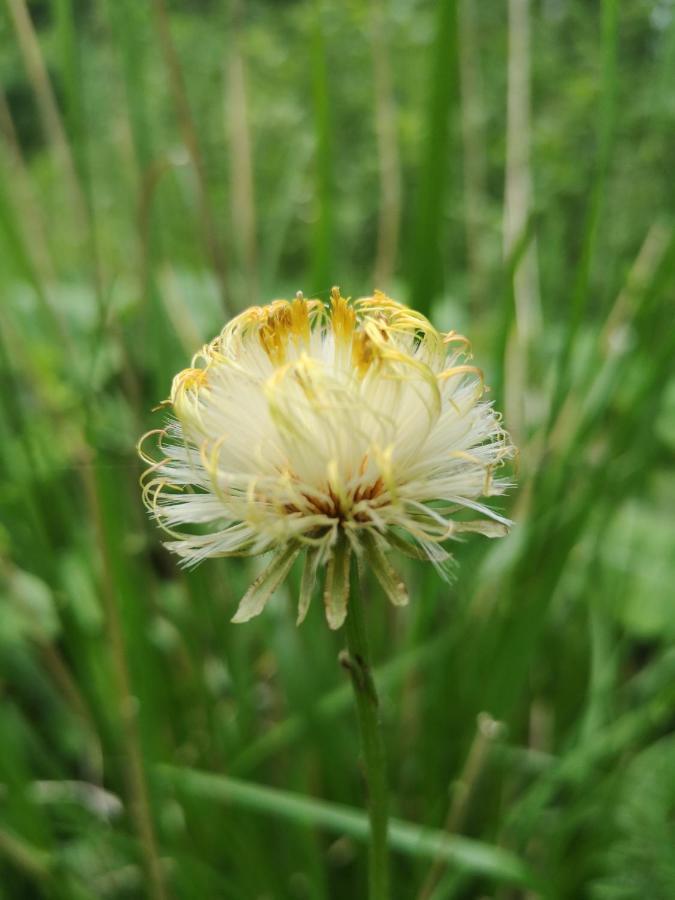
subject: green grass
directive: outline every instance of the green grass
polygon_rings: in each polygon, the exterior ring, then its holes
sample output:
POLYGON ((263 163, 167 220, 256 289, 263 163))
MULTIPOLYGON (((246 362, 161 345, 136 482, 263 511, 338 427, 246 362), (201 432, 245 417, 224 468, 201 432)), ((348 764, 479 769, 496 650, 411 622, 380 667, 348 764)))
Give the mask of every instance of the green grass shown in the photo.
POLYGON ((675 541, 673 532, 675 201, 671 168, 675 26, 666 0, 530 3, 532 130, 507 136, 508 4, 481 4, 462 20, 463 3, 265 2, 233 4, 110 0, 2 0, 0 15, 0 404, 0 898, 339 898, 365 895, 367 831, 355 714, 346 674, 337 661, 345 636, 328 632, 317 600, 300 630, 294 626, 299 571, 259 618, 238 627, 228 622, 258 563, 217 559, 185 574, 163 548, 140 503, 137 436, 162 422, 152 408, 167 395, 172 376, 249 296, 251 280, 237 225, 252 220, 245 194, 232 188, 246 173, 225 106, 227 59, 235 35, 246 78, 244 120, 250 130, 258 297, 326 295, 334 282, 349 296, 372 291, 381 189, 397 214, 396 178, 403 192, 391 294, 424 310, 438 326, 467 333, 520 451, 516 488, 502 505, 518 523, 502 542, 476 537, 456 545, 456 580, 448 587, 423 563, 404 563, 412 604, 394 611, 373 580, 366 595, 392 791, 392 896, 445 898, 670 899, 675 895, 674 624, 675 541), (516 138, 529 144, 533 190, 522 230, 504 259, 502 228, 507 147, 516 138), (535 255, 542 315, 522 320, 523 277, 535 255), (382 157, 376 138, 382 121, 396 151, 382 157), (479 146, 481 165, 465 166, 465 154, 479 146), (377 41, 370 29, 382 20, 387 29, 377 41))

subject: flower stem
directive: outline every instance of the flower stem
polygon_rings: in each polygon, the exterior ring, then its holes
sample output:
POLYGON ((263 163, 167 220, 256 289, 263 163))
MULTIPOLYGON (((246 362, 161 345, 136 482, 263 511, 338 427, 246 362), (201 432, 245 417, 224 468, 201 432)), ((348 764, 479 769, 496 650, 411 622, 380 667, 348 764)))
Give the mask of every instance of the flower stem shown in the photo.
POLYGON ((387 838, 388 816, 388 794, 385 753, 379 719, 379 704, 369 660, 369 648, 363 600, 358 577, 353 575, 346 626, 348 653, 340 658, 350 674, 356 703, 368 791, 368 806, 371 834, 369 854, 369 900, 388 900, 388 857, 387 838))

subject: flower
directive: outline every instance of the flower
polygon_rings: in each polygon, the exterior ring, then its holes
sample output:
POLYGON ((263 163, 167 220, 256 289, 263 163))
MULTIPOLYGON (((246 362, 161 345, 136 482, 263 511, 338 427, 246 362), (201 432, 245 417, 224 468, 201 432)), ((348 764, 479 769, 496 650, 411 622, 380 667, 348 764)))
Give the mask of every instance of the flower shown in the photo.
POLYGON ((297 295, 293 301, 280 300, 242 312, 174 378, 169 402, 175 416, 158 432, 159 461, 140 451, 149 467, 142 477, 144 504, 172 538, 165 544, 191 567, 208 557, 273 553, 270 561, 244 596, 232 621, 243 622, 260 613, 301 552, 305 551, 297 623, 305 618, 320 568, 325 568, 324 602, 330 628, 341 626, 348 610, 350 556, 367 561, 393 604, 407 603, 406 587, 386 556, 390 550, 429 560, 443 570, 452 557, 442 544, 468 531, 495 537, 504 533, 511 522, 479 501, 480 497, 501 494, 509 484, 494 473, 515 452, 497 414, 486 400, 482 373, 468 362, 468 341, 454 332, 442 334, 422 315, 379 293, 351 302, 333 288, 329 305, 297 295), (459 516, 466 509, 482 517, 468 522, 459 516))

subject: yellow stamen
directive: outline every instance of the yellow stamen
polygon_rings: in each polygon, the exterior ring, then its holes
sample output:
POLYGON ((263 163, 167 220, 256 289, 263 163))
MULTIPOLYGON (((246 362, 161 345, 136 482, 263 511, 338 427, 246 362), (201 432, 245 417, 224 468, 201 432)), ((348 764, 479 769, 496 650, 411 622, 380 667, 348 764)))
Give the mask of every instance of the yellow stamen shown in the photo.
POLYGON ((459 366, 454 366, 438 374, 437 377, 439 381, 444 381, 456 376, 472 374, 478 378, 482 391, 484 387, 484 375, 481 369, 471 365, 457 365, 459 366))
POLYGON ((259 337, 263 348, 274 365, 280 366, 286 362, 286 350, 289 334, 292 328, 292 322, 291 305, 286 301, 277 301, 269 305, 266 311, 266 316, 259 328, 259 337))
POLYGON ((381 359, 382 355, 378 346, 365 331, 358 331, 353 335, 352 350, 352 365, 357 372, 359 377, 363 378, 373 363, 381 359))
POLYGON ((187 368, 178 373, 175 377, 172 385, 171 396, 171 403, 175 403, 177 395, 193 390, 197 390, 208 385, 208 378, 207 369, 203 368, 187 368))
POLYGON ((310 330, 309 307, 303 296, 302 292, 299 291, 290 306, 291 322, 291 328, 296 340, 300 340, 308 345, 310 338, 310 330))
POLYGON ((443 344, 450 344, 454 343, 461 344, 465 347, 465 353, 470 353, 471 348, 470 341, 463 335, 453 330, 443 335, 443 344))
POLYGON ((356 313, 347 300, 341 296, 338 286, 332 288, 331 293, 331 323, 336 342, 347 343, 351 341, 355 326, 356 320, 356 313))

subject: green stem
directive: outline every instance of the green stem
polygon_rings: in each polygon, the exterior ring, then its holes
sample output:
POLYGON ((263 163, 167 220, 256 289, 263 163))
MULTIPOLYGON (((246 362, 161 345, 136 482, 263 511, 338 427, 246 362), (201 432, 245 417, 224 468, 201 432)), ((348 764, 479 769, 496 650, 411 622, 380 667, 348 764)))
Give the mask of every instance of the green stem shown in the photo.
POLYGON ((388 900, 388 854, 387 839, 388 817, 388 794, 385 753, 379 720, 378 699, 369 661, 369 648, 363 601, 361 594, 359 579, 354 575, 346 624, 348 654, 342 655, 342 662, 350 673, 357 709, 368 792, 368 806, 371 834, 369 857, 369 900, 388 900))

